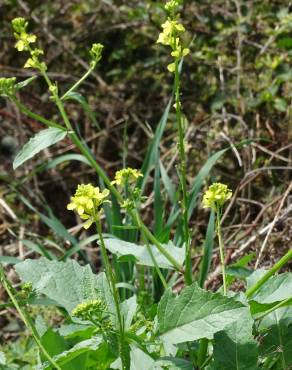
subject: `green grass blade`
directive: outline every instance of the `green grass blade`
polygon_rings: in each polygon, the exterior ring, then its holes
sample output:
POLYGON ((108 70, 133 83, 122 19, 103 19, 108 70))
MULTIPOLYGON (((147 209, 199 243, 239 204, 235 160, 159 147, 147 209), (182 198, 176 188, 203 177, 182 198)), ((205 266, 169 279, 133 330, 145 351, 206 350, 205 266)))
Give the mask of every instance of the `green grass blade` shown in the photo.
POLYGON ((167 121, 169 113, 172 103, 172 97, 168 103, 158 125, 154 136, 148 148, 141 170, 143 177, 138 181, 137 186, 142 190, 142 194, 145 188, 148 178, 150 172, 158 161, 159 159, 159 147, 160 143, 167 121))
POLYGON ((206 279, 208 275, 209 270, 212 259, 213 247, 214 243, 215 221, 215 212, 211 211, 208 224, 205 241, 204 246, 204 253, 200 268, 199 279, 199 286, 203 288, 206 279))

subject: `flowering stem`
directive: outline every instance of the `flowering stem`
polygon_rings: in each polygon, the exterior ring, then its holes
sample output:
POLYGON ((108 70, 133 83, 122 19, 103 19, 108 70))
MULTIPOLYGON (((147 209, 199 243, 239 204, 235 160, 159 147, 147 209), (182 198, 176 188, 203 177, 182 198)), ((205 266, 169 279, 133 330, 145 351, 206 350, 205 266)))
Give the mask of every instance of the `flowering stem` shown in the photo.
POLYGON ((216 224, 217 234, 219 246, 220 257, 222 270, 223 284, 223 294, 226 295, 227 293, 227 288, 226 277, 225 266, 224 247, 223 240, 222 240, 221 221, 221 211, 219 207, 216 212, 216 224))
POLYGON ((60 99, 62 100, 66 99, 66 98, 72 91, 76 90, 77 87, 91 74, 94 69, 95 66, 93 66, 88 69, 88 70, 73 86, 65 93, 64 94, 60 99))
POLYGON ((180 165, 180 180, 182 192, 182 213, 184 229, 185 253, 185 281, 188 286, 192 283, 192 265, 191 256, 190 239, 190 235, 188 223, 188 197, 186 175, 186 158, 184 138, 184 131, 182 119, 180 97, 180 85, 179 62, 179 58, 175 58, 175 98, 176 118, 179 140, 178 147, 179 145, 180 165))
POLYGON ((36 343, 40 350, 49 362, 53 367, 54 368, 58 370, 62 370, 60 366, 54 361, 42 344, 40 338, 36 329, 31 321, 29 316, 27 312, 26 313, 25 308, 21 308, 13 292, 13 288, 12 288, 10 283, 9 282, 6 278, 2 265, 0 265, 0 280, 2 284, 10 298, 12 302, 19 314, 22 320, 26 326, 30 331, 36 343))
POLYGON ((111 290, 114 300, 118 320, 120 335, 120 355, 122 363, 122 368, 126 370, 127 369, 125 361, 124 340, 124 328, 123 321, 120 309, 120 301, 117 289, 114 275, 107 253, 102 233, 101 223, 98 218, 96 221, 96 226, 99 237, 100 244, 102 257, 104 263, 105 271, 106 276, 111 288, 111 290))
MULTIPOLYGON (((121 205, 124 201, 122 195, 118 191, 111 183, 111 182, 103 170, 96 161, 89 150, 82 142, 78 137, 73 128, 70 122, 64 107, 63 103, 56 92, 53 96, 60 113, 68 131, 68 134, 73 143, 77 146, 80 151, 88 160, 91 165, 95 170, 98 175, 104 182, 107 187, 118 201, 121 205)), ((142 221, 140 227, 143 231, 148 240, 153 244, 178 271, 182 272, 182 267, 172 256, 168 251, 164 249, 160 243, 142 221)), ((18 104, 18 107, 22 112, 31 117, 38 120, 48 126, 52 126, 52 122, 47 120, 40 116, 36 115, 21 104, 18 104)), ((53 86, 45 70, 41 70, 41 72, 49 87, 49 88, 53 86)), ((139 225, 135 214, 133 211, 129 211, 130 214, 137 227, 139 225)), ((61 125, 60 128, 64 129, 61 125)))

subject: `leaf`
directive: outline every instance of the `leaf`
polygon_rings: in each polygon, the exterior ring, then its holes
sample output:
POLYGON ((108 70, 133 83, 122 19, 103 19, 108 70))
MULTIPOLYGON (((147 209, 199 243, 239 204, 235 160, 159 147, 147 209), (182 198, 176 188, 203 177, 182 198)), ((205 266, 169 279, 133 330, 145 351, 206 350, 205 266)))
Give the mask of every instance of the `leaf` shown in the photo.
POLYGON ((21 262, 21 260, 16 257, 10 256, 0 256, 0 263, 5 264, 16 264, 21 262))
POLYGON ((130 370, 141 370, 141 366, 143 366, 143 370, 152 370, 155 363, 155 360, 154 360, 147 354, 140 349, 135 346, 131 345, 130 358, 131 361, 130 370))
POLYGON ((243 315, 247 314, 248 308, 241 303, 232 298, 225 297, 218 293, 212 293, 202 289, 195 283, 184 289, 179 296, 174 297, 170 289, 166 290, 158 306, 158 324, 161 337, 171 343, 175 344, 205 338, 212 339, 215 333, 224 329, 229 324, 239 319, 243 315))
POLYGON ((15 85, 15 88, 18 90, 23 88, 27 86, 37 78, 39 76, 32 76, 28 78, 23 81, 20 82, 15 85))
POLYGON ((73 100, 79 103, 82 107, 85 113, 92 121, 97 128, 100 129, 100 127, 97 121, 94 113, 91 109, 86 98, 81 94, 73 91, 72 92, 66 93, 64 100, 73 100))
POLYGON ((162 198, 161 189, 160 176, 160 172, 159 163, 157 162, 155 166, 154 179, 154 235, 157 236, 163 231, 163 210, 164 208, 162 198))
POLYGON ((281 301, 286 299, 292 296, 292 273, 286 272, 272 277, 264 284, 261 287, 251 298, 251 300, 258 302, 262 304, 268 304, 281 301))
POLYGON ((0 352, 0 365, 6 365, 6 359, 5 355, 1 350, 0 352))
POLYGON ((130 298, 126 300, 121 303, 121 312, 124 318, 124 324, 125 330, 128 330, 129 329, 131 325, 138 306, 136 297, 135 295, 130 298))
MULTIPOLYGON (((74 260, 69 260, 65 262, 55 261, 51 261, 45 258, 41 258, 37 260, 28 259, 16 265, 15 269, 22 281, 31 283, 34 289, 38 292, 44 294, 49 298, 55 300, 59 305, 63 307, 70 313, 78 304, 90 299, 96 299, 101 293, 108 302, 108 286, 103 273, 96 275, 93 274, 89 265, 81 266, 74 260)), ((111 299, 109 303, 111 304, 111 299)))
MULTIPOLYGON (((133 255, 136 259, 138 264, 149 266, 154 266, 153 262, 149 254, 146 246, 136 244, 113 238, 109 238, 104 240, 106 248, 112 253, 118 256, 133 255)), ((178 248, 174 246, 170 241, 167 245, 165 244, 162 245, 167 252, 171 254, 178 262, 178 263, 183 264, 185 256, 183 248, 178 248)), ((152 248, 152 252, 154 256, 158 266, 164 268, 173 269, 173 266, 169 262, 156 248, 152 248)))
POLYGON ((174 185, 168 175, 164 166, 162 162, 161 161, 159 162, 160 166, 161 178, 165 188, 168 194, 169 198, 174 205, 176 202, 176 189, 174 185))
POLYGON ((209 271, 210 266, 212 259, 213 248, 214 242, 215 219, 215 212, 211 211, 209 219, 204 247, 204 253, 200 269, 200 273, 199 282, 200 287, 203 287, 209 271))
POLYGON ((257 342, 253 338, 252 332, 253 326, 253 321, 249 313, 247 312, 236 321, 229 325, 222 331, 215 333, 214 338, 214 368, 220 370, 240 369, 241 370, 257 370, 258 350, 257 342))
POLYGON ((148 178, 149 174, 151 170, 155 165, 158 161, 159 157, 159 147, 160 141, 164 131, 167 121, 172 102, 172 97, 168 103, 166 107, 158 125, 154 136, 148 148, 141 170, 143 177, 140 178, 137 183, 137 187, 141 188, 143 194, 148 178))
POLYGON ((160 366, 164 369, 173 370, 193 370, 193 366, 190 362, 180 358, 170 357, 165 357, 158 360, 156 360, 155 364, 156 366, 160 366))
POLYGON ((22 148, 14 160, 13 164, 13 168, 16 169, 26 161, 31 158, 44 149, 62 140, 66 136, 67 132, 66 130, 61 130, 57 128, 51 127, 41 131, 31 138, 22 148))
POLYGON ((286 307, 284 308, 280 308, 271 313, 264 318, 259 328, 262 332, 263 336, 260 347, 260 352, 262 356, 266 357, 268 356, 273 358, 278 364, 277 369, 288 369, 292 364, 292 307, 286 307))
MULTIPOLYGON (((64 365, 78 356, 89 351, 95 351, 98 349, 102 342, 102 337, 98 336, 96 336, 78 343, 73 347, 69 350, 65 351, 58 355, 53 357, 53 360, 59 365, 64 365)), ((37 367, 37 370, 44 370, 51 369, 51 365, 47 362, 37 367)))
POLYGON ((215 164, 220 158, 229 148, 227 148, 219 151, 212 155, 207 161, 198 173, 190 191, 189 201, 188 208, 188 218, 190 219, 191 216, 194 209, 196 205, 198 196, 201 189, 202 184, 205 179, 209 174, 212 168, 215 164))

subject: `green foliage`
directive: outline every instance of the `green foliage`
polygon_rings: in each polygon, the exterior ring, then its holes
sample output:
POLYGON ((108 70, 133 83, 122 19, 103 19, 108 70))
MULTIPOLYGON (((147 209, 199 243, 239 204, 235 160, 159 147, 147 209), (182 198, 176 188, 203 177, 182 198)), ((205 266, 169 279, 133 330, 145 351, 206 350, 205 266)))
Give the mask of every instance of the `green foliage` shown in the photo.
POLYGON ((21 150, 17 155, 13 163, 13 168, 15 169, 21 165, 29 159, 33 157, 41 151, 58 142, 61 140, 63 140, 67 133, 65 130, 59 130, 61 129, 51 127, 38 133, 25 144, 21 150))
MULTIPOLYGON (((248 131, 247 121, 257 117, 256 125, 272 116, 285 113, 289 105, 287 89, 292 80, 289 62, 291 55, 291 15, 285 5, 277 12, 263 4, 255 3, 252 12, 246 4, 237 1, 225 5, 226 14, 210 2, 183 2, 172 0, 165 4, 148 2, 139 4, 133 10, 128 4, 120 7, 128 18, 163 26, 161 34, 148 37, 151 43, 157 42, 171 47, 172 64, 157 48, 158 61, 173 74, 173 93, 170 97, 148 147, 140 170, 126 166, 127 145, 125 128, 123 167, 109 177, 83 136, 84 130, 68 112, 71 101, 79 103, 92 124, 99 129, 96 116, 88 100, 79 92, 92 74, 104 88, 106 84, 95 71, 103 50, 108 62, 106 68, 113 63, 117 66, 106 76, 117 82, 122 74, 136 75, 136 68, 126 69, 123 61, 126 51, 117 48, 108 56, 111 45, 93 42, 90 52, 91 61, 84 75, 61 95, 62 85, 51 80, 44 51, 36 46, 37 37, 27 31, 29 24, 23 17, 12 20, 17 51, 30 53, 24 67, 35 68, 45 83, 58 123, 36 114, 20 102, 17 90, 27 87, 36 77, 17 83, 15 78, 0 78, 0 93, 9 99, 22 113, 48 127, 34 135, 17 154, 13 164, 14 170, 44 150, 66 138, 81 152, 61 155, 31 170, 24 183, 33 176, 73 161, 84 162, 94 173, 94 184, 79 184, 67 208, 86 221, 85 229, 96 225, 96 234, 79 239, 72 235, 44 201, 46 213, 40 212, 18 189, 19 183, 12 185, 20 200, 53 232, 54 238, 48 244, 54 247, 55 253, 41 242, 46 238, 33 241, 21 236, 20 243, 42 258, 21 260, 1 255, 1 263, 15 263, 15 270, 23 284, 19 289, 11 284, 0 264, 0 280, 9 297, 3 308, 14 306, 33 339, 22 346, 20 352, 15 355, 12 346, 4 347, 0 354, 0 368, 5 370, 35 367, 40 370, 145 369, 282 370, 292 366, 292 273, 275 274, 292 258, 291 249, 269 270, 252 271, 249 265, 254 255, 246 255, 225 269, 224 248, 221 230, 222 207, 233 195, 226 184, 213 183, 206 192, 202 205, 211 209, 202 256, 193 255, 193 225, 190 221, 198 205, 203 186, 210 176, 214 179, 213 168, 231 147, 241 162, 237 148, 251 143, 242 133, 235 139, 242 144, 220 149, 216 148, 192 178, 188 178, 189 152, 187 137, 187 123, 182 96, 184 68, 188 73, 190 83, 196 82, 196 88, 200 93, 196 100, 196 111, 208 111, 210 121, 220 119, 232 131, 240 124, 248 131), (224 286, 215 293, 202 288, 207 280, 213 256, 215 232, 218 239, 224 286), (175 175, 170 175, 160 152, 163 135, 174 120, 177 126, 168 129, 175 134, 173 157, 178 157, 175 175), (33 307, 40 304, 58 307, 62 321, 48 325, 41 315, 34 319, 33 307), (186 14, 195 14, 201 27, 194 38, 191 34, 191 22, 186 14), (100 250, 101 259, 91 259, 81 249, 95 241, 93 254, 100 250), (248 286, 239 293, 230 289, 237 278, 248 286), (152 173, 153 177, 153 211, 147 216, 145 210, 151 197, 152 173), (194 259, 200 257, 201 261, 199 273, 193 271, 194 259), (260 35, 254 35, 254 22, 259 22, 260 35), (197 73, 190 69, 190 62, 196 63, 197 73), (81 260, 69 259, 78 251, 81 260), (231 53, 236 35, 236 53, 231 53), (96 274, 92 267, 104 271, 96 274), (111 193, 111 202, 104 200, 111 193), (178 11, 186 24, 182 25, 178 11), (249 78, 244 78, 249 67, 249 78), (110 235, 103 233, 105 226, 110 235)), ((133 39, 137 34, 134 26, 122 34, 132 52, 140 46, 133 39)), ((82 6, 93 6, 85 1, 71 10, 78 15, 82 6)), ((207 129, 210 137, 222 127, 207 129)), ((165 77, 157 79, 162 89, 165 77)), ((247 166, 252 174, 252 160, 247 166)), ((72 59, 80 57, 71 52, 72 59)), ((155 58, 148 63, 158 64, 155 58)))

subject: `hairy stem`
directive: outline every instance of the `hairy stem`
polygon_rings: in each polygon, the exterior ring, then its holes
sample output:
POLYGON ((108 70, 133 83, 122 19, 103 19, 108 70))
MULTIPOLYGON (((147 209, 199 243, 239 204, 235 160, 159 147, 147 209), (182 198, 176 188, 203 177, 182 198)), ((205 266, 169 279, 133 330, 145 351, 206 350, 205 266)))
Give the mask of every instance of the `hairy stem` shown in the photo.
POLYGON ((114 275, 107 253, 103 238, 101 225, 99 219, 96 223, 97 230, 99 237, 100 244, 102 257, 104 264, 106 276, 111 288, 112 293, 114 300, 118 321, 120 334, 120 355, 122 363, 122 368, 126 370, 127 369, 126 364, 125 358, 124 341, 124 326, 120 308, 120 301, 117 289, 114 275))
POLYGON ((224 247, 224 246, 222 238, 221 223, 221 211, 219 210, 217 210, 216 220, 218 243, 219 243, 220 259, 222 268, 223 286, 223 294, 226 295, 227 293, 227 288, 226 277, 225 266, 224 247))
POLYGON ((29 316, 24 307, 21 307, 18 301, 13 292, 13 289, 10 283, 7 279, 5 275, 5 273, 2 266, 0 264, 0 280, 2 284, 10 298, 14 306, 18 312, 22 320, 28 329, 31 333, 38 347, 45 357, 54 368, 58 370, 62 370, 61 368, 53 359, 49 354, 42 344, 39 336, 36 329, 33 324, 29 316))
POLYGON ((185 255, 185 283, 189 286, 192 282, 192 265, 191 256, 190 235, 188 221, 188 197, 186 175, 186 158, 184 136, 184 131, 182 119, 180 97, 180 85, 179 62, 179 58, 176 58, 175 63, 175 97, 176 119, 179 142, 178 142, 180 161, 180 180, 182 192, 182 202, 181 206, 184 229, 185 255))

